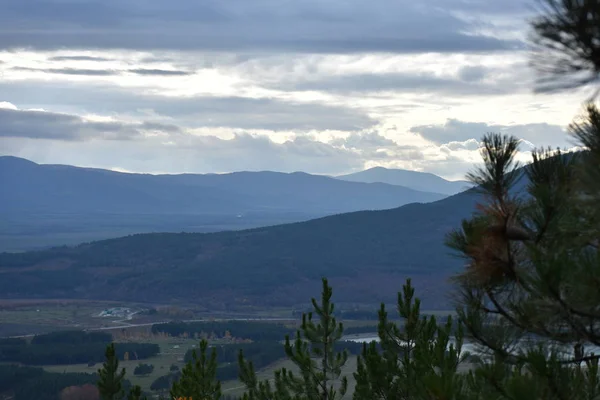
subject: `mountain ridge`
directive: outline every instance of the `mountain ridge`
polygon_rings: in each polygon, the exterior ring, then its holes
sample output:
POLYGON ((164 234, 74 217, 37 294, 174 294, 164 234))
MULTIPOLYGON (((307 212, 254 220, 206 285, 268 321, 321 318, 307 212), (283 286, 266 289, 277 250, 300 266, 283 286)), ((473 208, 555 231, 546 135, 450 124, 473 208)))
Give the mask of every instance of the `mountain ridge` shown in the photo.
POLYGON ((348 182, 329 177, 304 173, 258 172, 245 171, 225 174, 180 174, 166 175, 138 174, 54 164, 37 164, 28 160, 9 156, 0 158, 0 232, 0 250, 22 250, 101 239, 135 233, 164 232, 211 232, 230 229, 241 229, 297 221, 303 221, 322 216, 362 210, 388 209, 415 202, 430 202, 446 197, 441 194, 416 191, 408 188, 380 183, 373 184, 348 182))
POLYGON ((466 190, 473 186, 470 182, 462 180, 454 181, 449 181, 431 173, 399 169, 390 169, 382 167, 374 167, 369 169, 350 174, 336 176, 337 179, 348 181, 370 183, 378 182, 401 186, 409 187, 416 190, 439 193, 446 195, 453 195, 466 190))
POLYGON ((231 309, 250 304, 254 306, 292 306, 305 302, 305 292, 317 290, 320 278, 327 275, 336 289, 336 296, 340 303, 365 303, 392 302, 405 279, 410 277, 420 291, 424 306, 431 309, 447 307, 448 280, 460 267, 460 262, 449 257, 443 243, 444 236, 473 211, 477 196, 471 191, 426 204, 411 204, 388 210, 345 213, 302 222, 243 230, 212 233, 160 233, 135 235, 49 250, 14 254, 0 253, 1 294, 10 297, 70 297, 108 300, 201 302, 214 309, 231 309))

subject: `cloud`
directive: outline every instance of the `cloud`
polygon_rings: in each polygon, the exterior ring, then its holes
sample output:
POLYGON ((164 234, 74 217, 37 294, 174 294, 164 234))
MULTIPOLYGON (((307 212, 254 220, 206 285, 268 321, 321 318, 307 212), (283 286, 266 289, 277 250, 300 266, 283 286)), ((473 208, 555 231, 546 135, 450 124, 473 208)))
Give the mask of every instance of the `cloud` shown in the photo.
POLYGON ((487 69, 482 66, 469 66, 461 68, 458 74, 459 79, 465 82, 478 82, 484 79, 487 74, 487 69))
POLYGON ((377 132, 355 133, 350 134, 347 138, 335 138, 329 142, 337 146, 349 148, 372 148, 395 147, 397 146, 396 142, 383 136, 377 132))
POLYGON ((273 98, 256 98, 229 96, 197 96, 179 97, 137 93, 133 91, 112 86, 75 84, 60 84, 33 81, 25 83, 0 82, 0 101, 5 98, 20 107, 36 108, 50 106, 55 110, 62 108, 69 111, 76 109, 83 110, 100 115, 129 114, 139 115, 141 110, 150 110, 155 114, 170 119, 176 119, 180 125, 191 127, 228 127, 244 129, 254 129, 298 131, 323 130, 358 131, 374 126, 379 122, 369 116, 364 110, 335 105, 282 100, 273 98))
POLYGON ((424 125, 412 127, 410 131, 419 135, 426 139, 438 144, 447 144, 452 146, 456 146, 458 142, 467 142, 470 140, 478 140, 482 138, 484 134, 491 132, 512 135, 520 139, 523 139, 539 147, 548 146, 571 147, 572 143, 565 129, 558 125, 553 125, 545 123, 538 123, 507 125, 501 125, 489 124, 482 122, 466 122, 454 119, 448 119, 445 124, 437 125, 424 125))
POLYGON ((0 108, 0 137, 60 140, 65 141, 83 141, 95 139, 112 140, 128 140, 143 137, 144 132, 160 132, 173 133, 181 131, 176 126, 153 122, 129 123, 110 121, 96 121, 83 118, 79 116, 42 111, 17 110, 8 108, 0 108))
POLYGON ((49 58, 50 61, 92 61, 97 62, 112 61, 115 59, 105 57, 101 57, 84 55, 74 55, 68 56, 64 55, 62 56, 54 56, 49 58))
POLYGON ((17 71, 37 72, 66 75, 87 76, 115 76, 119 75, 123 72, 126 72, 138 75, 151 76, 182 76, 191 75, 193 72, 178 70, 152 69, 137 68, 135 69, 121 70, 109 69, 111 70, 93 69, 67 68, 36 68, 17 66, 10 69, 17 71))
POLYGON ((192 74, 191 72, 178 70, 173 70, 151 69, 139 69, 130 69, 126 72, 128 72, 140 75, 145 75, 168 76, 183 76, 192 74))
POLYGON ((480 142, 475 139, 468 139, 468 140, 461 142, 456 141, 452 141, 448 143, 443 144, 441 147, 442 151, 449 153, 460 150, 468 150, 472 151, 474 150, 478 150, 480 146, 480 142))
POLYGON ((159 137, 151 137, 144 140, 125 140, 114 146, 107 140, 91 142, 87 141, 47 141, 42 150, 35 140, 23 138, 1 138, 2 153, 15 155, 43 163, 61 163, 102 168, 112 168, 116 167, 130 171, 155 173, 216 172, 273 170, 286 172, 307 171, 314 173, 342 173, 352 169, 362 168, 364 160, 359 152, 338 148, 305 136, 299 136, 281 143, 275 143, 266 135, 252 135, 242 132, 233 135, 232 139, 223 139, 212 135, 200 136, 185 134, 175 134, 167 139, 159 137))
POLYGON ((452 67, 456 68, 456 63, 449 60, 442 72, 424 71, 420 67, 410 66, 411 70, 399 72, 383 72, 371 71, 363 73, 346 73, 330 74, 324 72, 308 73, 291 77, 285 77, 266 83, 266 86, 275 89, 290 91, 321 91, 349 95, 354 93, 389 92, 435 93, 448 95, 483 96, 495 96, 511 94, 518 92, 530 91, 528 71, 523 63, 516 63, 504 66, 470 65, 459 67, 455 73, 452 67))
POLYGON ((190 129, 151 120, 142 120, 135 122, 114 120, 106 121, 50 112, 16 110, 7 106, 6 110, 0 108, 0 145, 2 153, 14 155, 45 163, 60 163, 103 168, 120 168, 128 171, 173 173, 190 172, 225 172, 243 170, 305 171, 311 173, 342 174, 378 165, 393 168, 403 168, 437 173, 448 178, 462 178, 473 162, 479 160, 475 141, 437 146, 419 146, 397 142, 386 137, 378 130, 356 132, 326 140, 311 134, 293 134, 283 141, 274 141, 270 132, 259 134, 230 130, 228 139, 208 131, 204 134, 194 134, 190 129), (45 139, 42 146, 39 139, 45 139))
MULTIPOLYGON (((250 2, 239 0, 225 2, 213 0, 202 1, 182 0, 176 4, 153 0, 144 1, 92 0, 84 3, 55 0, 35 0, 33 5, 30 1, 15 2, 0 13, 0 46, 6 49, 15 48, 56 49, 61 48, 82 49, 101 48, 223 51, 234 52, 245 51, 329 53, 382 52, 404 53, 425 52, 476 52, 506 50, 522 47, 521 42, 478 34, 477 25, 454 14, 464 9, 464 2, 460 0, 435 1, 428 5, 411 1, 377 0, 367 3, 357 0, 346 1, 338 0, 327 1, 303 0, 287 3, 283 8, 278 0, 258 0, 250 2)), ((478 1, 480 12, 489 14, 484 3, 478 1)))
POLYGON ((37 72, 68 75, 89 76, 106 76, 117 75, 120 73, 118 71, 110 70, 86 69, 70 68, 47 68, 45 69, 41 68, 19 67, 11 67, 12 70, 20 71, 37 72))

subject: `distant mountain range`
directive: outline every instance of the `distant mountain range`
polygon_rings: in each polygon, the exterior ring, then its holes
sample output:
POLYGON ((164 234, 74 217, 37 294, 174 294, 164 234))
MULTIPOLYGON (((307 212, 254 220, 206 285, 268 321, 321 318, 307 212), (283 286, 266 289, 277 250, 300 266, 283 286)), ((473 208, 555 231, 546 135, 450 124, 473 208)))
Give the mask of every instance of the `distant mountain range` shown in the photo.
POLYGON ((473 186, 470 182, 461 180, 457 181, 448 181, 434 174, 398 169, 388 169, 381 167, 376 167, 367 170, 347 175, 337 176, 338 179, 355 182, 374 183, 383 183, 408 187, 419 191, 432 192, 448 195, 453 195, 466 190, 473 186))
MULTIPOLYGON (((20 253, 0 253, 0 298, 79 298, 163 303, 174 302, 200 304, 212 310, 240 310, 260 306, 305 306, 309 297, 318 294, 321 276, 327 276, 334 288, 335 301, 342 305, 393 303, 405 280, 411 278, 425 309, 451 309, 449 278, 463 268, 463 261, 450 255, 450 250, 444 246, 445 235, 473 213, 480 198, 478 190, 470 190, 430 203, 405 205, 396 209, 347 213, 301 222, 244 230, 213 233, 169 233, 141 234, 66 247, 20 253)), ((513 188, 513 194, 525 193, 526 177, 513 188)))
MULTIPOLYGON (((396 182, 402 181, 401 176, 410 176, 405 186, 390 182, 380 183, 352 182, 361 173, 340 179, 303 173, 253 172, 239 172, 224 174, 200 174, 158 175, 121 173, 107 170, 58 165, 39 164, 20 158, 5 156, 0 159, 0 251, 18 251, 54 245, 71 244, 135 233, 150 232, 211 232, 223 230, 240 229, 306 220, 323 216, 355 211, 389 209, 411 203, 426 203, 444 198, 451 185, 460 185, 429 174, 397 170, 386 170, 382 175, 399 177, 396 182), (422 191, 413 188, 426 186, 433 191, 422 191), (431 181, 431 186, 422 184, 431 181)), ((374 174, 370 170, 364 172, 363 180, 374 174)))

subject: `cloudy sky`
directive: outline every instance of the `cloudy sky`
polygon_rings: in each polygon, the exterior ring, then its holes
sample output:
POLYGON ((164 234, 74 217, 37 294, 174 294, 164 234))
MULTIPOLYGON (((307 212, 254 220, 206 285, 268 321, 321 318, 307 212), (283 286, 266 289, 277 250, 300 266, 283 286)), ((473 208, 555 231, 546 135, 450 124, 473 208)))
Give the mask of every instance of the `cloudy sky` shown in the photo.
POLYGON ((0 154, 20 156, 41 163, 58 163, 148 173, 221 172, 244 170, 304 171, 321 174, 341 174, 378 166, 425 171, 458 180, 479 160, 478 141, 485 132, 508 132, 523 139, 523 160, 534 145, 572 146, 563 129, 581 109, 581 93, 542 95, 533 93, 533 72, 528 65, 527 22, 535 10, 534 0, 326 0, 42 0, 3 0, 0 15, 0 154))

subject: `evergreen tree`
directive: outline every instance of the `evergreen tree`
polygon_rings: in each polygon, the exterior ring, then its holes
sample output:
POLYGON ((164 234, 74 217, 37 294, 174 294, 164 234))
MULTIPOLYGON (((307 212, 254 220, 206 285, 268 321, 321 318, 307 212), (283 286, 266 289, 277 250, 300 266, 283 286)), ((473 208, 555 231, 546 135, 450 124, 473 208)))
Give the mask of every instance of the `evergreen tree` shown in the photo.
POLYGON ((312 305, 315 313, 318 318, 318 322, 313 322, 313 313, 303 314, 301 328, 297 333, 293 345, 288 334, 284 346, 287 357, 294 363, 298 371, 297 373, 284 368, 275 372, 272 386, 270 381, 258 381, 252 363, 245 360, 241 351, 239 356, 240 372, 240 380, 247 386, 247 392, 244 396, 244 400, 334 400, 342 398, 347 390, 347 378, 342 376, 342 369, 348 358, 347 350, 340 352, 335 352, 335 343, 339 341, 343 334, 343 324, 337 322, 334 316, 334 305, 331 301, 332 289, 328 284, 327 279, 322 280, 323 289, 320 304, 316 299, 312 298, 312 305))
MULTIPOLYGON (((124 396, 124 391, 123 387, 125 382, 124 379, 126 372, 125 368, 122 368, 119 372, 119 361, 115 351, 114 343, 110 343, 105 350, 105 361, 102 368, 98 370, 98 375, 99 377, 96 385, 100 394, 100 397, 104 400, 121 400, 124 396)), ((139 386, 136 385, 131 387, 127 397, 128 400, 139 400, 146 399, 146 397, 142 397, 142 392, 139 386)))
POLYGON ((140 386, 136 385, 130 389, 130 390, 127 397, 127 400, 146 400, 146 396, 142 397, 142 392, 140 386))
POLYGON ((465 399, 466 388, 464 376, 459 373, 459 366, 467 355, 462 353, 462 331, 460 327, 454 329, 452 318, 448 318, 445 325, 439 326, 434 316, 424 317, 420 315, 420 299, 414 299, 414 290, 409 279, 403 288, 403 292, 398 294, 397 309, 404 323, 401 327, 388 320, 388 314, 383 303, 380 308, 378 331, 381 351, 375 342, 364 345, 363 354, 359 357, 357 371, 354 375, 356 380, 354 400, 395 399, 399 400, 442 399, 465 399), (450 343, 450 337, 455 329, 455 343, 450 343))
POLYGON ((107 346, 105 353, 105 361, 102 368, 98 370, 98 379, 97 386, 99 390, 101 398, 104 400, 120 400, 123 396, 123 382, 125 374, 125 367, 119 372, 119 361, 115 351, 114 343, 112 343, 107 346))
POLYGON ((178 381, 174 382, 170 392, 172 398, 182 397, 191 398, 216 400, 221 399, 222 394, 221 389, 221 384, 216 377, 217 365, 218 367, 216 350, 213 348, 209 358, 208 353, 208 343, 205 339, 200 342, 200 354, 199 358, 195 349, 192 353, 193 359, 187 363, 185 367, 181 370, 181 375, 178 381))
POLYGON ((483 138, 484 166, 469 177, 478 186, 483 199, 472 219, 463 221, 462 228, 449 235, 447 244, 467 260, 467 268, 456 279, 459 290, 459 316, 470 339, 477 343, 485 357, 482 365, 471 378, 494 392, 498 399, 598 399, 600 395, 600 378, 598 374, 598 356, 585 350, 590 345, 600 345, 600 249, 600 208, 600 113, 593 105, 589 105, 584 120, 571 125, 570 130, 586 150, 576 154, 563 154, 559 151, 541 150, 533 152, 533 163, 518 171, 515 159, 520 142, 515 138, 492 133, 483 138), (525 196, 518 195, 523 176, 527 178, 525 196))
POLYGON ((541 92, 580 87, 595 82, 600 74, 600 0, 541 0, 542 8, 540 15, 532 21, 533 32, 532 39, 534 50, 532 61, 538 72, 538 88, 541 92))

